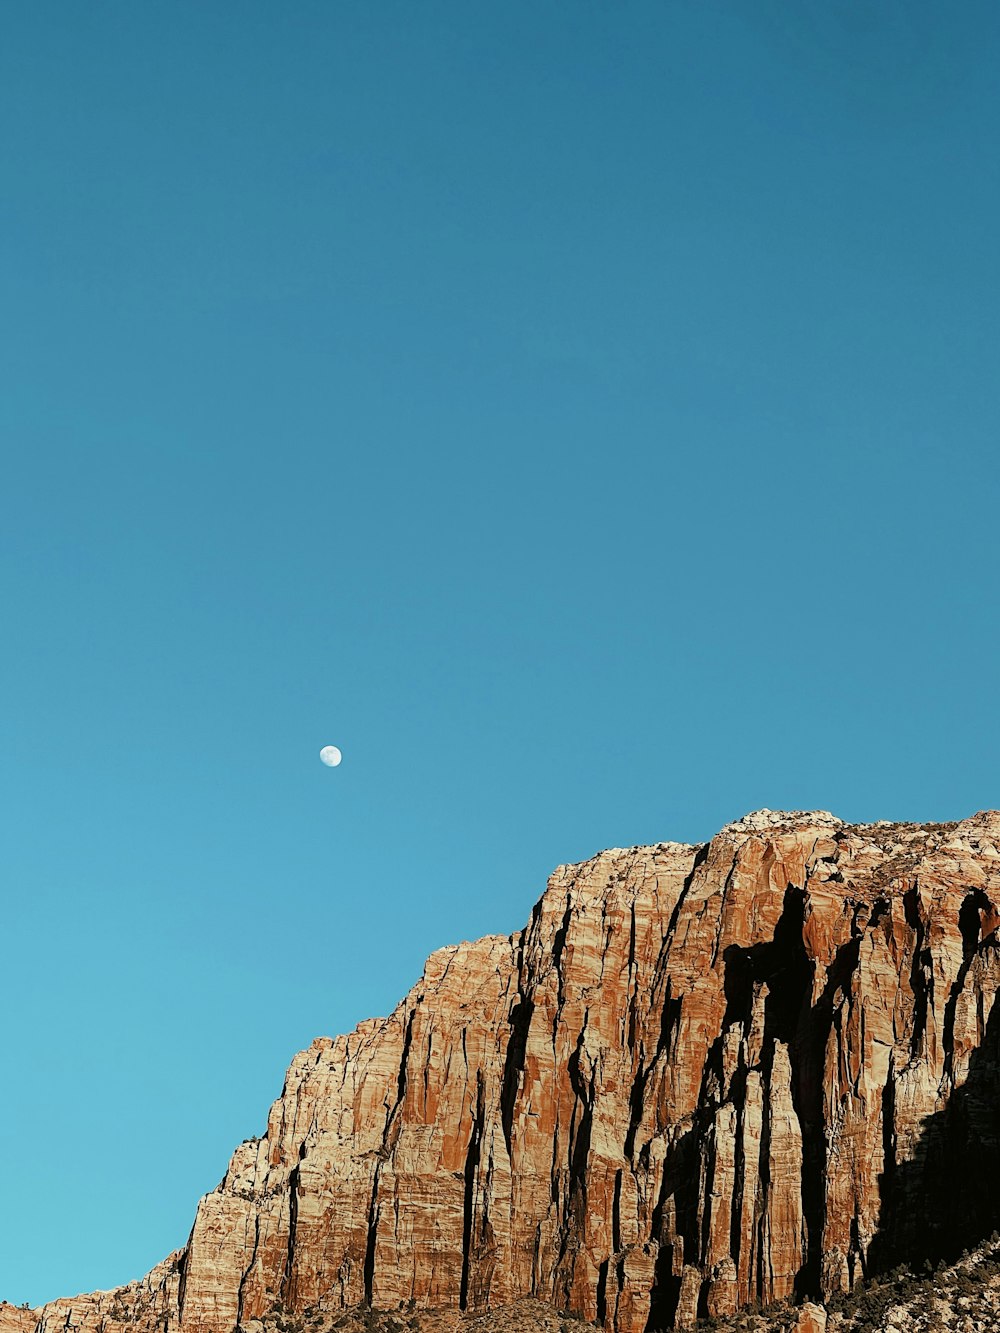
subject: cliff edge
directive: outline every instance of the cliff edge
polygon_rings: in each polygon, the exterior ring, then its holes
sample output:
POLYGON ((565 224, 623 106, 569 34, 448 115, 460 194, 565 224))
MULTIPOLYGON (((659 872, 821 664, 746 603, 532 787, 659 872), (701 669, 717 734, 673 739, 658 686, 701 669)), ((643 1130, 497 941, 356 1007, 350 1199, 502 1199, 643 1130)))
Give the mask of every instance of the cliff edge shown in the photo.
POLYGON ((395 1012, 296 1055, 262 1137, 239 1146, 219 1187, 200 1201, 189 1241, 138 1283, 29 1310, 0 1306, 0 1333, 117 1333, 224 1333, 278 1316, 302 1320, 361 1306, 480 1313, 531 1297, 617 1333, 691 1326, 700 1315, 725 1316, 753 1302, 830 1298, 899 1261, 952 1259, 993 1230, 1000 1215, 1000 1015, 992 1012, 1000 976, 1000 812, 985 812, 956 824, 847 826, 828 813, 760 811, 724 828, 711 842, 616 849, 555 872, 523 931, 438 950, 395 1012))

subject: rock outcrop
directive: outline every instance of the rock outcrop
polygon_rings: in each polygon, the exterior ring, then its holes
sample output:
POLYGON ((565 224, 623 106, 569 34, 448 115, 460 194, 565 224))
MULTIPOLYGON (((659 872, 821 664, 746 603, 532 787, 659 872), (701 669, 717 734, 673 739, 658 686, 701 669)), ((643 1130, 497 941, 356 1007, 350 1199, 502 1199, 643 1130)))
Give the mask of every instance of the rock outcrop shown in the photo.
POLYGON ((983 813, 957 824, 847 826, 829 814, 758 812, 728 826, 702 847, 670 843, 604 852, 582 865, 559 867, 522 933, 439 950, 394 1013, 335 1039, 321 1038, 294 1059, 263 1136, 237 1148, 222 1184, 200 1202, 188 1244, 137 1284, 28 1311, 0 1306, 0 1333, 113 1333, 120 1325, 163 1333, 225 1333, 281 1311, 293 1317, 362 1305, 482 1311, 531 1296, 619 1333, 692 1325, 700 1314, 726 1315, 751 1302, 809 1299, 848 1290, 871 1270, 903 1259, 946 1257, 991 1231, 1000 1213, 1000 1013, 992 1013, 1000 975, 1000 813, 983 813))

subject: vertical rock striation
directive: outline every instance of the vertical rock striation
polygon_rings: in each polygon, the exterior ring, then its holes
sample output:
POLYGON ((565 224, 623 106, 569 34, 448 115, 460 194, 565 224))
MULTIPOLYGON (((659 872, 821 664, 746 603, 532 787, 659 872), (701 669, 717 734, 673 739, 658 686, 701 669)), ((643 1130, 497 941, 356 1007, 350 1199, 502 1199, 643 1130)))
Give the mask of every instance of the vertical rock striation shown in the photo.
POLYGON ((754 1300, 805 1299, 848 1288, 872 1267, 919 1256, 944 1257, 997 1224, 1000 1156, 1000 1019, 991 1012, 1000 979, 1000 813, 983 813, 959 824, 846 826, 829 814, 760 811, 724 828, 710 843, 613 850, 556 871, 523 932, 439 950, 395 1013, 296 1055, 262 1137, 240 1145, 220 1186, 200 1202, 188 1245, 139 1283, 27 1312, 0 1307, 0 1333, 112 1333, 119 1323, 169 1333, 225 1333, 274 1311, 406 1304, 479 1310, 534 1295, 619 1333, 691 1325, 700 1314, 726 1314, 754 1300))

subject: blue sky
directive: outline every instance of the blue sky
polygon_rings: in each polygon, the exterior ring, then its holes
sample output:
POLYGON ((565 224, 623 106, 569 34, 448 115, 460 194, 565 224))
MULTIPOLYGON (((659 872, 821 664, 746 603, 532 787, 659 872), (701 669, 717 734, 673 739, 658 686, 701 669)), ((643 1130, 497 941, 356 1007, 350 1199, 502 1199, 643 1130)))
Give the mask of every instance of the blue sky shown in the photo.
POLYGON ((0 1297, 32 1303, 133 1278, 186 1238, 198 1196, 221 1179, 232 1146, 260 1130, 295 1049, 393 1006, 435 946, 522 925, 552 866, 611 845, 704 837, 752 807, 824 807, 853 820, 955 818, 997 804, 998 219, 997 6, 802 2, 510 3, 39 3, 9 10, 0 49, 2 444, 0 554, 4 930, 0 1135, 6 1147, 0 1234, 0 1297), (327 741, 345 751, 337 771, 317 761, 327 741))

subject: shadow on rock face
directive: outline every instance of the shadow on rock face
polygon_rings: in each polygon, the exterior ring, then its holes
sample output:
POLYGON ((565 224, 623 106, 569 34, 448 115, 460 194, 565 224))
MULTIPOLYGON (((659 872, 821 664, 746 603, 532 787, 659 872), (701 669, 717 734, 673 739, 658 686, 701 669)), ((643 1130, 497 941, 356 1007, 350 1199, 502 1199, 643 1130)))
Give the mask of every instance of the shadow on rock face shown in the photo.
MULTIPOLYGON (((944 1108, 925 1120, 915 1151, 910 1159, 896 1163, 887 1150, 885 1171, 880 1178, 881 1202, 879 1230, 869 1250, 869 1271, 882 1271, 901 1263, 909 1265, 954 1261, 963 1250, 974 1247, 1000 1227, 1000 1003, 993 1004, 980 1046, 971 1054, 967 1081, 952 1091, 944 1108)), ((996 936, 990 936, 979 949, 997 949, 996 936)))

